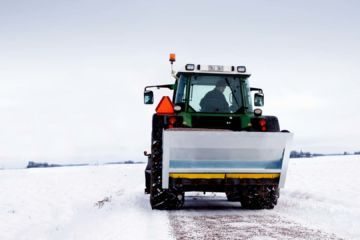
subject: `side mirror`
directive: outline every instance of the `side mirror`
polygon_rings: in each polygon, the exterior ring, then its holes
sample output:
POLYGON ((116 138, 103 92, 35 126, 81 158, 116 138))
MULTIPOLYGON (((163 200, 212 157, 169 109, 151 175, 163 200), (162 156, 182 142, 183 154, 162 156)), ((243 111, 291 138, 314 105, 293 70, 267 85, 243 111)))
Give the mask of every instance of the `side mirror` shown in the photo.
POLYGON ((264 95, 259 93, 255 93, 254 98, 254 105, 259 107, 264 106, 264 95))
POLYGON ((144 92, 144 104, 153 104, 154 100, 154 96, 152 91, 147 91, 149 90, 145 91, 144 92))

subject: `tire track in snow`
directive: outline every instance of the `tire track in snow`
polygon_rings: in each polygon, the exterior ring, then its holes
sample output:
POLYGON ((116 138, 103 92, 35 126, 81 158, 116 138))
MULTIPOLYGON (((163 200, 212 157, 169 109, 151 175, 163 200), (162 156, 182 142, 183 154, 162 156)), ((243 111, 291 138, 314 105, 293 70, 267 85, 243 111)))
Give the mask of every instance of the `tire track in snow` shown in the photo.
POLYGON ((240 203, 229 203, 225 198, 221 199, 217 198, 208 200, 196 198, 189 200, 183 210, 170 212, 169 216, 170 220, 170 226, 176 239, 186 240, 187 239, 234 239, 269 240, 282 239, 290 240, 294 239, 298 240, 303 239, 322 240, 326 239, 333 240, 343 239, 333 234, 324 232, 317 229, 313 229, 290 220, 269 210, 258 210, 254 211, 241 209, 240 203))

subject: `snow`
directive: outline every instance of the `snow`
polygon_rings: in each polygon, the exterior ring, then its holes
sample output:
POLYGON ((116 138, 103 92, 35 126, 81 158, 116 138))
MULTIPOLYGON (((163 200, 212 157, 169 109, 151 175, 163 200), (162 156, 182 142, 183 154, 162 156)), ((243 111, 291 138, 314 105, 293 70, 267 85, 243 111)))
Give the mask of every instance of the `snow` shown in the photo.
POLYGON ((152 211, 148 203, 148 197, 143 194, 143 171, 144 165, 118 165, 37 169, 11 170, 0 171, 0 191, 1 195, 0 204, 0 239, 110 239, 146 239, 150 236, 154 239, 168 239, 168 218, 166 212, 152 211), (99 207, 96 203, 106 198, 111 199, 99 207), (160 227, 157 223, 161 223, 160 227))
POLYGON ((283 215, 309 225, 314 225, 329 232, 334 232, 346 238, 360 239, 360 182, 358 172, 360 168, 360 156, 334 156, 309 159, 301 159, 293 160, 289 168, 288 177, 288 181, 282 194, 280 200, 277 210, 283 215))
POLYGON ((278 205, 272 210, 251 211, 242 209, 239 203, 227 202, 223 193, 187 193, 184 209, 179 211, 161 211, 151 210, 149 196, 144 194, 144 164, 122 165, 113 165, 13 170, 0 170, 0 240, 19 239, 157 239, 265 239, 360 239, 360 181, 357 174, 360 167, 360 156, 335 156, 306 159, 291 159, 285 188, 281 190, 281 194, 278 205))

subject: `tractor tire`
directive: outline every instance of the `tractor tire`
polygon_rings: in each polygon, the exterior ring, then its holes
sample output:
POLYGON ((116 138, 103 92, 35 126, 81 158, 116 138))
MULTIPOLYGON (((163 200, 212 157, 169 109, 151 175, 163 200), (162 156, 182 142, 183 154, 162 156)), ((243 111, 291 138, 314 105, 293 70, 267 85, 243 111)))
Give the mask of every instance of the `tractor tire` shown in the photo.
POLYGON ((151 172, 150 183, 151 181, 150 190, 150 202, 152 209, 166 210, 179 209, 183 206, 184 202, 184 193, 175 189, 162 189, 162 144, 163 122, 163 117, 155 115, 153 117, 152 141, 151 168, 151 172))
POLYGON ((232 202, 236 202, 240 201, 241 197, 241 196, 239 192, 231 191, 232 192, 228 191, 230 192, 225 192, 226 196, 228 201, 232 202))
POLYGON ((249 186, 243 189, 240 202, 243 208, 248 209, 273 209, 277 203, 279 196, 279 190, 278 186, 249 186))

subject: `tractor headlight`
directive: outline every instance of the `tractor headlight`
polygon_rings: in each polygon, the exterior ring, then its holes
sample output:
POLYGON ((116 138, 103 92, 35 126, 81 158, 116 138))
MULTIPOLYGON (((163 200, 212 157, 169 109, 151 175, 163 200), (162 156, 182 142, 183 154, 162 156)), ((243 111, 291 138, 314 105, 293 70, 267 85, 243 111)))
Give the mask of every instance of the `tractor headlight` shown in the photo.
POLYGON ((194 71, 195 69, 195 65, 193 64, 186 64, 185 69, 188 71, 194 71))
POLYGON ((245 73, 246 71, 246 67, 244 66, 238 66, 237 69, 237 71, 241 73, 245 73))
POLYGON ((182 110, 181 106, 177 105, 174 106, 174 111, 178 112, 182 110))
POLYGON ((257 116, 261 116, 262 114, 262 110, 258 108, 256 109, 254 109, 254 115, 257 116))

